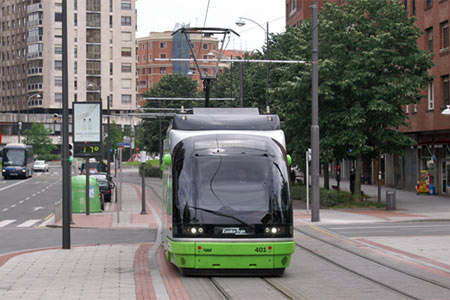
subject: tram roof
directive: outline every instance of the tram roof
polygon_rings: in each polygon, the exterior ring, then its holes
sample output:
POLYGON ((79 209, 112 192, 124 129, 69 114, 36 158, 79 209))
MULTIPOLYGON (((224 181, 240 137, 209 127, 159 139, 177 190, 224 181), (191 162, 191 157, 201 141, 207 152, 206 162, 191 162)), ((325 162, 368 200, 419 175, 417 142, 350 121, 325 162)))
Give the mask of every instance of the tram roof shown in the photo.
POLYGON ((193 114, 175 114, 172 128, 182 130, 280 130, 280 121, 278 115, 270 114, 260 115, 257 108, 193 108, 193 114))

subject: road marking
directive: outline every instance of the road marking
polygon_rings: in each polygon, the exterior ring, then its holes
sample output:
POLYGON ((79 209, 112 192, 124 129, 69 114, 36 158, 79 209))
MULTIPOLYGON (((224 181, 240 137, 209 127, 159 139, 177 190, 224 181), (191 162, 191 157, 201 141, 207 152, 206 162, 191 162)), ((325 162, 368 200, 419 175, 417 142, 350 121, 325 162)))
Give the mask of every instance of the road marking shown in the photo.
POLYGON ((36 223, 42 220, 38 219, 32 219, 27 221, 26 221, 23 223, 17 226, 18 227, 30 227, 32 226, 36 223))
POLYGON ((30 178, 28 179, 26 179, 24 180, 10 185, 2 188, 0 188, 0 192, 7 189, 11 188, 20 184, 22 184, 32 179, 30 178))
POLYGON ((45 189, 42 189, 41 192, 45 192, 45 189))
POLYGON ((45 208, 43 207, 33 207, 33 211, 37 211, 45 208))
POLYGON ((33 194, 32 197, 35 197, 36 195, 37 194, 33 194))
POLYGON ((13 219, 15 220, 5 220, 0 222, 0 228, 3 227, 4 227, 10 224, 15 222, 17 220, 13 219))
POLYGON ((31 199, 31 197, 26 197, 25 200, 27 201, 31 199))
POLYGON ((12 208, 16 207, 16 204, 11 205, 11 209, 12 208))
POLYGON ((19 205, 20 204, 24 203, 24 200, 19 201, 19 205))
POLYGON ((54 223, 55 219, 55 215, 53 214, 51 214, 44 219, 46 220, 37 226, 40 227, 45 227, 49 224, 50 224, 54 223))
POLYGON ((8 210, 8 208, 4 208, 2 211, 4 212, 8 210))
POLYGON ((328 229, 336 230, 340 230, 351 229, 355 230, 356 229, 395 229, 412 228, 439 227, 449 227, 449 225, 400 225, 398 226, 362 226, 342 227, 331 227, 328 229))

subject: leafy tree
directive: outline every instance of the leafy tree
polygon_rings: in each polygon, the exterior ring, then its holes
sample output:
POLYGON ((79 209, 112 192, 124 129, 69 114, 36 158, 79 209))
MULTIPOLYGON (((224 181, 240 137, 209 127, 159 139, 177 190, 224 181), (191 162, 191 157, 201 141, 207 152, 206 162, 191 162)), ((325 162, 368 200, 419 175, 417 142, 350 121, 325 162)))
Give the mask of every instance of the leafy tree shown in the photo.
MULTIPOLYGON (((356 166, 354 199, 360 199, 362 160, 376 157, 379 152, 392 153, 401 152, 404 146, 414 142, 396 129, 406 124, 406 117, 401 106, 419 102, 422 97, 421 89, 425 88, 428 81, 427 69, 432 66, 431 55, 417 47, 417 40, 422 34, 400 2, 395 0, 378 1, 364 0, 350 0, 341 6, 326 4, 319 16, 319 59, 319 116, 321 131, 321 162, 333 159, 356 159, 356 166)), ((284 66, 275 93, 278 107, 284 119, 288 140, 293 141, 296 154, 302 154, 309 144, 310 130, 311 77, 310 65, 284 66)), ((311 34, 311 20, 301 23, 298 29, 291 29, 275 39, 275 52, 281 58, 312 60, 310 56, 311 34)))
MULTIPOLYGON (((112 121, 110 125, 109 134, 110 134, 111 142, 111 148, 114 150, 118 148, 118 143, 123 142, 123 134, 120 128, 115 121, 112 121)), ((107 146, 107 141, 105 138, 104 145, 105 152, 108 151, 107 146)))
MULTIPOLYGON (((161 78, 161 80, 144 96, 151 97, 197 97, 197 82, 191 79, 189 76, 180 74, 170 74, 161 78)), ((156 116, 144 119, 142 123, 142 129, 137 132, 139 143, 146 151, 159 153, 159 143, 160 139, 159 134, 160 119, 156 116)), ((199 105, 203 106, 203 103, 196 104, 190 101, 148 101, 145 106, 145 108, 152 108, 157 110, 147 110, 146 113, 153 113, 160 112, 158 108, 175 108, 179 109, 182 105, 186 108, 192 108, 193 105, 199 105)), ((163 140, 171 119, 165 117, 161 117, 161 134, 163 140)))
POLYGON ((33 153, 37 155, 43 155, 48 154, 57 147, 52 143, 51 137, 50 139, 51 130, 44 127, 43 123, 33 123, 30 129, 24 130, 25 140, 25 144, 33 146, 33 153))

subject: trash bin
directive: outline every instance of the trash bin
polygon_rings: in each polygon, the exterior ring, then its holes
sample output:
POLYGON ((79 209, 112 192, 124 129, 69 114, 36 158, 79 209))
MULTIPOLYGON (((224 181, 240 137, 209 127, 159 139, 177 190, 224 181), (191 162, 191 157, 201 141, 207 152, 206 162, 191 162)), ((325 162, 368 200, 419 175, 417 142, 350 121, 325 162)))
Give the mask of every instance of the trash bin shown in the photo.
POLYGON ((432 184, 430 184, 429 187, 429 195, 435 195, 435 186, 432 184))
MULTIPOLYGON (((81 213, 86 212, 86 179, 85 175, 80 175, 72 177, 72 212, 77 213, 81 213)), ((95 177, 89 177, 90 187, 89 191, 90 197, 90 203, 89 211, 93 213, 98 212, 102 212, 101 207, 101 202, 99 192, 99 186, 95 177)))
POLYGON ((390 190, 386 191, 386 209, 389 210, 396 210, 396 195, 395 191, 391 191, 390 190))

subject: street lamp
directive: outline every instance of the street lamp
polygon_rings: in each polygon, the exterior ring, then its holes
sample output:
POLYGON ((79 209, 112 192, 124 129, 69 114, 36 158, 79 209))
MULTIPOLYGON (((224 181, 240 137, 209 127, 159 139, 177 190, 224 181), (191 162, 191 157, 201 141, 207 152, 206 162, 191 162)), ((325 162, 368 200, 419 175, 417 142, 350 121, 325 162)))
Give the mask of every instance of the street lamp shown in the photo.
MULTIPOLYGON (((261 25, 255 21, 248 18, 243 17, 239 17, 239 19, 235 23, 238 27, 242 27, 246 25, 246 24, 245 20, 249 21, 255 24, 259 27, 265 32, 266 46, 266 57, 268 61, 270 58, 269 39, 269 22, 266 22, 266 29, 261 25)), ((267 63, 266 78, 266 112, 268 113, 270 112, 269 103, 269 82, 270 68, 270 64, 269 62, 267 63)))
POLYGON ((443 115, 450 115, 450 105, 446 105, 446 108, 440 113, 443 115))

